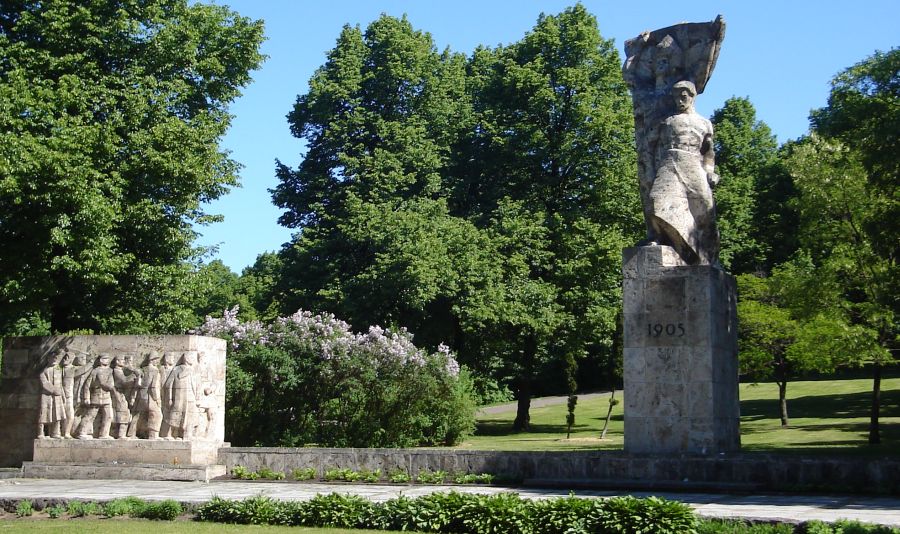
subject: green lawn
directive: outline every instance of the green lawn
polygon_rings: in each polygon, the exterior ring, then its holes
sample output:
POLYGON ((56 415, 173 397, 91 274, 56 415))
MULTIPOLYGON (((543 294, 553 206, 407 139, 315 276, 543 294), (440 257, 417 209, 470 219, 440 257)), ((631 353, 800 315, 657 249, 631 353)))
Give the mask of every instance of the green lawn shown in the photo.
MULTIPOLYGON (((810 452, 814 450, 853 454, 900 455, 900 377, 882 380, 882 406, 881 415, 882 445, 871 447, 867 442, 871 387, 871 380, 865 379, 791 382, 788 386, 790 427, 781 429, 776 387, 774 383, 740 384, 742 445, 745 450, 810 452)), ((579 401, 576 411, 576 424, 570 439, 566 439, 565 428, 566 406, 562 404, 531 409, 532 432, 512 433, 512 422, 515 416, 514 407, 508 412, 480 417, 476 434, 457 448, 485 450, 566 450, 621 449, 623 445, 623 421, 622 402, 615 407, 606 440, 600 441, 599 436, 608 407, 608 396, 579 401)), ((615 396, 621 401, 621 393, 615 396)))
POLYGON ((372 533, 389 534, 389 531, 378 531, 277 526, 234 525, 188 521, 156 521, 118 518, 110 519, 0 519, 0 534, 34 534, 55 533, 102 534, 120 534, 124 532, 131 534, 174 534, 178 533, 205 534, 358 534, 372 533))

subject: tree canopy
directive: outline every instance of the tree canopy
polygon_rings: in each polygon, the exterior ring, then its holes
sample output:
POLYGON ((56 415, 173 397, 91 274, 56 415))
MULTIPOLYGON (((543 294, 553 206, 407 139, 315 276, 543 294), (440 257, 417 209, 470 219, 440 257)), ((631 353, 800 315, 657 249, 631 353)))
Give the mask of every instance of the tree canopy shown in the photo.
POLYGON ((192 224, 216 220, 202 211, 202 203, 219 197, 237 182, 238 165, 218 145, 230 122, 228 107, 263 59, 258 50, 262 37, 262 23, 244 18, 222 6, 190 4, 186 0, 106 1, 4 1, 0 9, 0 214, 0 248, 0 328, 9 332, 24 316, 48 322, 51 330, 61 332, 83 328, 100 332, 181 331, 195 321, 190 311, 192 259, 197 258, 192 224))

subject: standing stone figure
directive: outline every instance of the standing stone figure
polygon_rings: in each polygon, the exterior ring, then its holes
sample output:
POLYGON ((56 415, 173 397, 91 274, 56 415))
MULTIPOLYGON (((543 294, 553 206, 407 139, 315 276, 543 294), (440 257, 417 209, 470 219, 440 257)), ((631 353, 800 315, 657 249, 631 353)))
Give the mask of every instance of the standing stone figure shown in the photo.
POLYGON ((186 351, 183 356, 181 364, 177 366, 170 372, 165 385, 166 392, 169 396, 167 400, 170 408, 168 414, 164 413, 164 419, 168 424, 166 439, 189 439, 193 437, 193 433, 197 418, 197 404, 200 393, 200 376, 196 369, 197 359, 197 351, 186 351))
POLYGON ((640 245, 646 246, 665 245, 673 247, 686 262, 691 265, 718 264, 719 243, 712 189, 718 181, 714 168, 711 124, 693 110, 693 97, 702 92, 714 68, 725 30, 725 22, 719 17, 711 23, 687 23, 645 33, 625 43, 627 59, 623 67, 623 76, 631 89, 634 112, 640 190, 648 236, 640 245))
POLYGON ((98 366, 93 369, 84 384, 83 400, 87 408, 79 426, 77 439, 93 439, 93 433, 94 421, 98 413, 101 417, 99 429, 96 438, 101 439, 113 439, 109 434, 112 418, 112 399, 111 394, 115 391, 113 371, 110 367, 111 357, 109 353, 101 353, 98 357, 98 366))
POLYGON ((63 386, 63 373, 59 366, 62 356, 62 352, 54 352, 48 358, 45 366, 39 376, 41 394, 40 399, 40 406, 37 439, 47 439, 45 432, 45 425, 50 425, 50 438, 61 438, 60 427, 61 423, 65 418, 64 393, 63 386))
POLYGON ((171 410, 171 397, 172 399, 171 384, 167 381, 170 375, 175 366, 177 359, 177 352, 168 351, 163 354, 162 364, 160 368, 159 385, 160 383, 160 406, 162 413, 162 421, 159 435, 165 438, 170 435, 169 430, 168 415, 171 410))
POLYGON ((113 369, 114 389, 111 393, 113 416, 113 423, 116 429, 115 438, 122 439, 126 437, 128 425, 131 421, 131 410, 128 403, 137 380, 133 367, 133 358, 128 354, 116 356, 113 361, 113 369))
POLYGON ((152 351, 148 354, 146 365, 141 369, 140 378, 132 419, 128 428, 128 438, 135 438, 139 424, 146 424, 148 439, 154 440, 159 439, 159 432, 162 421, 162 414, 160 404, 161 396, 160 377, 160 371, 157 366, 160 360, 160 354, 156 351, 152 351))
POLYGON ((72 439, 72 430, 77 427, 75 425, 76 418, 80 416, 78 412, 81 405, 80 396, 79 392, 85 377, 92 370, 92 363, 85 363, 84 357, 80 355, 74 355, 67 351, 63 357, 62 361, 63 383, 65 410, 65 417, 62 430, 63 438, 72 439))
POLYGON ((196 435, 202 437, 211 437, 218 416, 217 409, 217 405, 218 383, 215 378, 213 370, 207 360, 207 356, 205 352, 199 352, 198 361, 200 380, 200 396, 197 403, 198 407, 198 419, 196 429, 196 435))

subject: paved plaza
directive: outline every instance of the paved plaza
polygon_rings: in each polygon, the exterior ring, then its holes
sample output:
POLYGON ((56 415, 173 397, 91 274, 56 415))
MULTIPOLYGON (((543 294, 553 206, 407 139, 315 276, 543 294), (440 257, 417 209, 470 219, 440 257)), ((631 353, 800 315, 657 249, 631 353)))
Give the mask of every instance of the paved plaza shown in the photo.
MULTIPOLYGON (((440 491, 455 491, 465 493, 493 494, 514 491, 526 498, 537 499, 568 496, 570 492, 566 490, 523 487, 399 485, 314 483, 242 481, 182 482, 120 480, 53 480, 12 478, 0 481, 0 499, 10 500, 27 499, 72 499, 105 501, 120 497, 133 496, 148 500, 174 499, 182 502, 201 503, 215 496, 230 499, 240 499, 262 494, 280 500, 307 500, 318 494, 339 493, 359 495, 375 501, 383 501, 400 496, 414 497, 440 491)), ((847 519, 900 527, 900 498, 890 497, 833 495, 755 495, 659 492, 627 492, 638 497, 654 495, 688 503, 703 517, 738 518, 792 522, 796 523, 811 520, 833 521, 847 519)), ((612 491, 574 490, 574 496, 594 498, 620 495, 624 493, 612 491)))

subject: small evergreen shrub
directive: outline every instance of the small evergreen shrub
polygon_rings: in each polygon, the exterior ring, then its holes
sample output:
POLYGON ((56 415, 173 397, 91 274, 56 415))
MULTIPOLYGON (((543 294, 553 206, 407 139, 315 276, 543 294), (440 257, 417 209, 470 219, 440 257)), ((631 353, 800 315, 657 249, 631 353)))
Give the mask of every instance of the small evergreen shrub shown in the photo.
POLYGON ((148 502, 138 513, 135 517, 154 520, 174 520, 184 512, 183 508, 179 502, 169 499, 157 502, 148 502))
POLYGON ((640 499, 630 496, 611 498, 603 502, 597 523, 602 532, 628 534, 638 532, 653 532, 659 534, 688 534, 696 532, 697 522, 696 516, 688 505, 675 501, 671 501, 655 497, 640 499))
POLYGON ((420 471, 419 471, 416 477, 416 482, 423 484, 443 484, 448 475, 448 473, 442 470, 438 470, 432 471, 425 469, 420 471))
POLYGON ((771 524, 767 523, 761 523, 753 524, 740 520, 701 519, 698 524, 697 530, 698 534, 793 534, 795 530, 794 525, 782 523, 771 524))
POLYGON ((316 477, 316 468, 297 468, 292 470, 292 477, 294 480, 301 481, 314 480, 316 477))
POLYGON ((402 469, 397 468, 388 472, 388 480, 393 483, 409 483, 412 479, 409 473, 402 469))
POLYGON ((369 524, 375 515, 375 504, 359 496, 334 494, 318 495, 305 503, 303 519, 305 524, 299 526, 315 526, 329 528, 363 528, 369 524))
POLYGON ((272 480, 282 480, 285 478, 285 474, 279 471, 275 471, 267 467, 261 467, 257 472, 258 477, 263 479, 272 480))
POLYGON ((97 502, 68 501, 67 510, 68 515, 72 517, 86 517, 94 515, 102 515, 103 509, 97 502))
POLYGON ((129 515, 133 517, 139 517, 140 512, 146 507, 148 503, 135 497, 128 497, 121 499, 116 499, 109 501, 101 506, 102 511, 101 515, 108 517, 113 517, 129 515))
POLYGON ((34 510, 32 501, 25 499, 27 500, 22 500, 17 503, 15 512, 17 517, 29 517, 33 515, 34 510))
POLYGON ((64 512, 65 514, 66 508, 60 505, 56 505, 47 508, 46 511, 50 519, 56 519, 61 517, 64 512))

